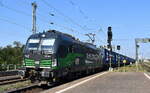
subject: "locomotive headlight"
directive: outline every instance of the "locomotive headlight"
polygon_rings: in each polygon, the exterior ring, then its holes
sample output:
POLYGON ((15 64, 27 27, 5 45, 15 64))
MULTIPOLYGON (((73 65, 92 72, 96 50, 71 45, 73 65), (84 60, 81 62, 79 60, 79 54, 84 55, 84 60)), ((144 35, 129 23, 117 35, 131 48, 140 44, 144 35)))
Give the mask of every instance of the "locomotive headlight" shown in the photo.
POLYGON ((58 66, 57 65, 57 59, 53 59, 55 60, 52 60, 52 67, 58 66))
POLYGON ((39 61, 35 61, 35 64, 39 64, 40 62, 39 61))
POLYGON ((45 37, 45 34, 42 34, 42 37, 45 37))
POLYGON ((25 66, 25 62, 23 60, 23 66, 25 66))

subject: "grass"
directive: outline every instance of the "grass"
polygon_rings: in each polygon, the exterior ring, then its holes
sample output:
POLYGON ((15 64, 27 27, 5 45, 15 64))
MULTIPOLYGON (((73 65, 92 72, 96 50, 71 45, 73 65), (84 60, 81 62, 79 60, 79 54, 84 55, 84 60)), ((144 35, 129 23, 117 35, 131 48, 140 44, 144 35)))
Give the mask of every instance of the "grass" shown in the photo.
POLYGON ((31 83, 28 79, 28 81, 25 81, 12 84, 6 85, 1 85, 0 88, 0 93, 2 93, 6 91, 19 88, 24 87, 32 84, 31 83))
POLYGON ((128 65, 117 68, 114 69, 113 72, 147 72, 147 71, 141 63, 139 63, 137 67, 136 64, 128 65))

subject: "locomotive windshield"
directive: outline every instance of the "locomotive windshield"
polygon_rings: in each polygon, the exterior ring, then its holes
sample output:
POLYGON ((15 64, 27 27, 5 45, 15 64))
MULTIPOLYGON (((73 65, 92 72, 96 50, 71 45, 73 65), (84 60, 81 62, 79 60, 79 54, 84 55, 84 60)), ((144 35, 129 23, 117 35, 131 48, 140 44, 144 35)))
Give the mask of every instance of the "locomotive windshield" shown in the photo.
POLYGON ((27 48, 29 50, 37 50, 39 45, 40 40, 38 39, 29 39, 27 45, 26 49, 27 48))
POLYGON ((41 50, 52 51, 55 40, 56 39, 45 39, 41 40, 41 50))
POLYGON ((33 38, 30 38, 27 43, 26 47, 26 51, 27 50, 31 51, 29 50, 41 51, 49 53, 52 53, 53 52, 53 48, 55 40, 54 38, 37 38, 39 39, 35 38, 37 39, 33 38))

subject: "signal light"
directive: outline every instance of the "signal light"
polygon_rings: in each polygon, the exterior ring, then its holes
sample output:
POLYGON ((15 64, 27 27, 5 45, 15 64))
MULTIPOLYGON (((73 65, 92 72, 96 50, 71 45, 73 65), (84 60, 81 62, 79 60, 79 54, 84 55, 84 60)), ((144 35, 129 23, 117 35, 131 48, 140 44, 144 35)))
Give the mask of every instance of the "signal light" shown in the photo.
POLYGON ((117 45, 117 50, 120 50, 120 45, 117 45))
POLYGON ((108 27, 108 42, 112 41, 112 34, 111 27, 108 27))

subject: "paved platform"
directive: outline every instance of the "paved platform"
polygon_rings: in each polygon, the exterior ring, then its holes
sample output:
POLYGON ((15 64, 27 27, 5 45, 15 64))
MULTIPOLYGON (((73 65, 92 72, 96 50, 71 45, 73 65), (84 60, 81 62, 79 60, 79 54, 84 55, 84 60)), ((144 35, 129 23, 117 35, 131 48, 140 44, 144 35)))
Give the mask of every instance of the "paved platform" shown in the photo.
POLYGON ((110 73, 105 73, 101 75, 101 73, 84 78, 70 82, 66 84, 58 86, 59 87, 52 88, 48 90, 43 92, 44 93, 150 93, 150 75, 149 73, 137 72, 108 72, 110 73))

